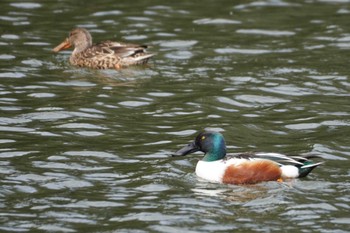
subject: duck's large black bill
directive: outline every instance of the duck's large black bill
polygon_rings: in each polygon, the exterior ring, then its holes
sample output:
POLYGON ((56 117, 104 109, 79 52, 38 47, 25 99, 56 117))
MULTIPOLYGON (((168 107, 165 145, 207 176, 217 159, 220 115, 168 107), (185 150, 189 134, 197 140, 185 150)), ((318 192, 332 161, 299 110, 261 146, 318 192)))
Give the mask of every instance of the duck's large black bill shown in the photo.
POLYGON ((200 148, 194 143, 196 142, 192 142, 176 152, 172 154, 173 157, 182 156, 184 156, 188 154, 193 153, 200 150, 200 148))

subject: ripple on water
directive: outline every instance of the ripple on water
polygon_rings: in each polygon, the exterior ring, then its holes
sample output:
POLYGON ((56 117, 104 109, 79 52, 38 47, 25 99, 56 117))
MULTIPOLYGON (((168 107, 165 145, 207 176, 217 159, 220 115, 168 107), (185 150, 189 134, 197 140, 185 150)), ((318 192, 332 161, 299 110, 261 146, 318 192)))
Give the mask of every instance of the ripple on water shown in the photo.
POLYGON ((18 190, 17 191, 24 193, 27 193, 32 194, 37 192, 37 189, 31 186, 25 185, 15 185, 14 188, 18 190))
POLYGON ((88 174, 84 175, 84 178, 88 180, 96 181, 96 180, 105 182, 108 181, 115 181, 117 179, 122 179, 130 177, 128 175, 124 175, 113 172, 114 173, 96 173, 88 174))
POLYGON ((256 49, 246 49, 228 48, 217 48, 219 49, 215 49, 214 51, 219 54, 242 54, 255 55, 273 53, 289 53, 295 51, 292 49, 280 49, 274 50, 256 49))
POLYGON ((160 43, 161 48, 162 47, 173 48, 182 48, 189 47, 193 46, 199 42, 195 40, 168 40, 160 43))
POLYGON ((78 135, 82 136, 91 137, 95 137, 104 135, 103 133, 96 131, 76 131, 75 133, 78 135))
POLYGON ((101 129, 103 130, 108 129, 108 128, 93 124, 87 123, 65 123, 67 124, 63 124, 55 127, 59 128, 74 129, 101 129))
POLYGON ((74 177, 74 178, 65 177, 64 180, 60 181, 50 182, 43 184, 42 183, 42 187, 49 188, 47 189, 53 190, 72 189, 82 188, 91 187, 94 185, 90 182, 82 180, 80 180, 74 177))
MULTIPOLYGON (((57 212, 56 212, 51 211, 47 212, 43 215, 47 218, 54 218, 59 221, 67 222, 72 223, 94 224, 96 224, 96 221, 94 220, 89 219, 89 216, 84 214, 71 212, 72 211, 67 212, 63 211, 57 212)), ((62 231, 65 232, 67 231, 62 231)))
POLYGON ((59 207, 72 208, 82 208, 86 209, 91 207, 102 208, 121 207, 126 205, 124 204, 119 202, 105 201, 78 201, 78 202, 66 204, 59 207))
POLYGON ((349 159, 339 156, 338 156, 334 154, 334 150, 331 149, 325 145, 319 144, 317 144, 317 143, 313 145, 313 150, 311 152, 322 155, 322 157, 328 160, 347 160, 349 159))
POLYGON ((0 125, 5 125, 18 124, 22 124, 27 123, 32 121, 30 119, 20 118, 21 117, 16 118, 0 117, 0 125))
POLYGON ((0 78, 23 78, 27 76, 23 73, 19 72, 3 72, 5 73, 0 73, 0 78))
POLYGON ((63 119, 72 117, 74 116, 68 113, 70 112, 60 111, 56 111, 48 112, 40 111, 42 112, 34 113, 30 113, 22 115, 21 117, 26 119, 37 120, 45 120, 54 121, 59 119, 63 119))
POLYGON ((252 105, 240 102, 227 97, 217 97, 217 100, 222 103, 228 104, 240 108, 245 107, 243 108, 248 108, 252 107, 252 105))
POLYGON ((17 58, 13 55, 5 54, 1 54, 0 56, 0 60, 11 60, 17 58))
POLYGON ((7 132, 34 132, 35 130, 36 129, 24 127, 8 126, 0 126, 0 131, 7 132))
POLYGON ((22 107, 14 106, 0 106, 0 110, 5 111, 19 111, 24 109, 22 107))
MULTIPOLYGON (((62 86, 80 87, 92 87, 97 85, 95 84, 90 82, 84 81, 70 81, 64 82, 54 81, 51 81, 47 82, 42 82, 42 83, 47 85, 62 86)), ((0 72, 0 76, 1 78, 1 74, 0 72)))
POLYGON ((328 126, 350 126, 350 121, 346 120, 327 120, 322 122, 321 121, 321 125, 328 126))
POLYGON ((209 18, 205 18, 201 19, 195 20, 193 22, 194 24, 203 25, 211 24, 216 25, 233 24, 241 24, 241 21, 235 20, 226 19, 220 18, 213 18, 215 19, 209 18))
POLYGON ((112 168, 113 167, 101 166, 92 166, 82 165, 74 163, 66 163, 52 162, 38 161, 34 161, 33 164, 34 168, 35 167, 46 169, 51 169, 56 170, 54 169, 67 170, 90 171, 99 171, 108 170, 112 168))
POLYGON ((26 65, 28 65, 32 67, 41 67, 43 64, 43 62, 39 60, 35 59, 26 59, 28 60, 23 60, 22 63, 26 65))
POLYGON ((0 158, 8 158, 21 157, 35 152, 31 151, 7 151, 5 152, 0 152, 0 158))
POLYGON ((38 3, 28 2, 22 2, 18 3, 10 3, 10 5, 17 8, 28 9, 34 9, 42 7, 42 5, 38 3))
POLYGON ((0 144, 11 143, 17 142, 15 140, 9 139, 0 139, 0 144))
POLYGON ((159 32, 155 34, 159 37, 174 37, 177 35, 173 33, 171 33, 159 32))
POLYGON ((41 112, 30 113, 21 115, 20 117, 26 119, 36 120, 49 121, 53 121, 61 119, 71 118, 75 117, 84 118, 104 118, 104 116, 100 114, 94 114, 81 112, 63 111, 39 111, 41 112))
POLYGON ((124 39, 129 41, 134 40, 143 40, 147 39, 147 36, 143 35, 127 35, 129 36, 124 36, 124 39))
POLYGON ((133 221, 138 220, 136 221, 147 222, 166 222, 173 221, 175 222, 180 221, 183 223, 190 220, 184 220, 183 215, 175 215, 153 212, 149 212, 143 211, 142 213, 138 212, 130 213, 122 217, 114 217, 109 220, 111 221, 126 222, 133 221))
POLYGON ((142 101, 123 101, 118 103, 121 105, 127 107, 139 107, 143 106, 150 105, 150 102, 142 101))
POLYGON ((122 13, 122 11, 116 10, 112 10, 110 11, 101 11, 93 13, 92 16, 100 17, 102 16, 106 16, 121 15, 122 13))
POLYGON ((188 51, 177 51, 169 53, 168 53, 164 56, 171 59, 189 59, 193 57, 194 56, 192 52, 188 51))
MULTIPOLYGON (((147 143, 145 143, 143 144, 147 146, 152 145, 157 145, 168 144, 172 143, 172 141, 166 140, 163 140, 159 141, 147 143)), ((165 155, 162 153, 158 156, 155 157, 159 158, 159 156, 162 157, 166 157, 166 155, 165 155)), ((146 156, 149 157, 149 155, 146 156)))
POLYGON ((310 95, 315 93, 315 91, 309 88, 305 88, 294 86, 296 85, 291 84, 283 85, 284 84, 272 87, 264 87, 258 88, 261 90, 266 92, 271 93, 289 96, 303 96, 310 95))
MULTIPOLYGON (((327 203, 315 203, 311 204, 305 204, 297 205, 295 204, 291 206, 286 208, 286 212, 285 212, 280 215, 285 216, 286 216, 294 221, 299 222, 299 221, 304 223, 302 224, 305 224, 305 220, 319 219, 321 214, 331 214, 332 212, 337 210, 337 208, 327 203)), ((314 221, 309 221, 309 224, 313 225, 314 223, 315 225, 314 221)))
POLYGON ((168 92, 151 92, 147 93, 148 95, 156 97, 167 97, 172 96, 175 94, 168 92))
POLYGON ((1 38, 13 40, 16 40, 20 38, 18 35, 12 34, 3 34, 1 37, 1 38))
POLYGON ((39 183, 43 182, 47 182, 54 179, 53 177, 43 175, 33 174, 21 174, 17 176, 13 176, 9 178, 11 179, 27 183, 33 182, 39 182, 39 183))
POLYGON ((315 123, 298 123, 296 124, 289 124, 284 126, 288 129, 297 130, 308 130, 315 129, 321 126, 321 124, 315 123))
POLYGON ((132 21, 143 22, 141 21, 146 22, 152 21, 152 19, 148 17, 134 16, 128 16, 130 17, 125 17, 128 19, 132 21))
POLYGON ((348 78, 347 76, 343 76, 329 75, 310 75, 306 77, 313 79, 314 80, 323 81, 328 80, 332 81, 339 80, 340 82, 340 80, 344 81, 342 80, 347 80, 348 78))
POLYGON ((52 44, 45 42, 25 42, 22 44, 26 45, 41 46, 49 46, 52 44))
POLYGON ((140 186, 135 189, 142 192, 159 192, 166 191, 172 188, 169 187, 169 186, 161 184, 149 184, 141 186, 140 186))
MULTIPOLYGON (((76 232, 76 230, 70 228, 59 226, 58 226, 51 224, 43 224, 39 226, 38 225, 37 229, 49 232, 76 232)), ((27 231, 26 227, 25 229, 24 227, 23 231, 27 231)), ((16 228, 16 230, 21 230, 17 228, 16 228)), ((12 229, 11 227, 10 229, 12 229)))
POLYGON ((295 35, 295 32, 289 31, 270 30, 255 29, 240 29, 236 30, 237 33, 246 34, 266 35, 267 36, 290 36, 295 35))
POLYGON ((51 98, 56 96, 55 94, 51 93, 32 93, 27 95, 30 97, 39 98, 51 98))
POLYGON ((169 132, 167 132, 167 134, 179 136, 188 136, 192 135, 198 131, 194 130, 182 130, 184 131, 169 132))
POLYGON ((99 151, 67 151, 69 152, 64 152, 63 155, 74 156, 74 157, 78 156, 87 157, 107 158, 112 159, 110 158, 116 159, 114 158, 119 158, 118 156, 110 153, 99 151))
POLYGON ((279 75, 283 74, 300 73, 307 73, 305 72, 312 74, 312 73, 316 73, 316 71, 311 69, 303 68, 292 68, 284 67, 280 67, 278 68, 274 68, 271 72, 274 74, 279 74, 279 75))
POLYGON ((291 101, 289 100, 276 97, 269 96, 251 95, 237 95, 236 98, 238 100, 244 101, 255 105, 256 106, 257 104, 262 105, 268 105, 282 103, 286 103, 291 101))
POLYGON ((294 3, 290 3, 282 1, 276 0, 278 1, 255 1, 247 4, 243 4, 235 6, 234 8, 238 10, 241 10, 252 7, 272 7, 270 6, 277 7, 286 7, 295 6, 293 7, 301 6, 301 4, 294 3))

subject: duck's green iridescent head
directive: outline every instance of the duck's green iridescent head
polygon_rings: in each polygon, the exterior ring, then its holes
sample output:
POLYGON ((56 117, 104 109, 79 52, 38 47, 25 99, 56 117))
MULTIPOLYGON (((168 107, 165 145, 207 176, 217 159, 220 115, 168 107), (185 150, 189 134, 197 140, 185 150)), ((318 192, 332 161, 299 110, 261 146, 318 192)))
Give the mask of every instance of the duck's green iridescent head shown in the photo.
POLYGON ((184 156, 188 154, 193 153, 197 151, 201 151, 205 153, 205 155, 203 159, 205 161, 214 161, 219 160, 224 158, 226 154, 226 146, 224 138, 222 134, 217 132, 208 131, 204 131, 204 132, 199 133, 193 142, 187 145, 172 155, 175 156, 184 156))

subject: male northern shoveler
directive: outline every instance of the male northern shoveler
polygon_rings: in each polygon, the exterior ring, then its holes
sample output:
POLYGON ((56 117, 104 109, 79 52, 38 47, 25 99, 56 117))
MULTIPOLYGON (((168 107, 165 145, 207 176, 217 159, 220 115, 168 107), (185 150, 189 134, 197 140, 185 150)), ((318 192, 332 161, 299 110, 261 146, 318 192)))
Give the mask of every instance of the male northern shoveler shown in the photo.
POLYGON ((87 67, 97 69, 119 69, 131 65, 146 64, 150 57, 154 56, 154 54, 148 53, 144 50, 149 46, 144 45, 130 44, 108 41, 101 42, 96 44, 92 44, 92 38, 89 32, 83 28, 75 28, 70 33, 68 38, 67 38, 60 44, 53 49, 55 53, 73 46, 74 48, 73 52, 69 60, 71 64, 81 67, 87 67))
POLYGON ((284 179, 298 178, 307 176, 313 169, 323 162, 315 163, 309 160, 310 158, 319 157, 314 155, 304 156, 288 156, 277 153, 244 153, 229 155, 226 156, 226 146, 224 138, 221 133, 216 132, 206 131, 200 133, 195 139, 195 141, 189 144, 172 155, 175 156, 183 156, 197 151, 201 151, 205 153, 204 158, 197 163, 196 168, 196 175, 208 181, 231 184, 253 184, 265 181, 281 181, 284 179))

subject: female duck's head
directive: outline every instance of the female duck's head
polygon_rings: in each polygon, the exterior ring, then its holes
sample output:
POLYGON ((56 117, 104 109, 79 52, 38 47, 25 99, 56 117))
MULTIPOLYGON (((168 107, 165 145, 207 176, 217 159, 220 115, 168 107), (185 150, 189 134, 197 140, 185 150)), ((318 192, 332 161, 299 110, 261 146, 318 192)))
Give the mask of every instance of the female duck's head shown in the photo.
POLYGON ((74 29, 70 32, 68 40, 69 40, 70 44, 72 44, 75 48, 76 49, 81 51, 84 50, 92 45, 92 39, 91 35, 86 29, 82 28, 78 28, 74 29))
POLYGON ((205 131, 200 133, 199 133, 193 142, 187 145, 172 155, 175 156, 184 156, 188 154, 193 153, 197 151, 201 151, 205 153, 205 155, 203 159, 205 161, 214 161, 219 160, 224 158, 226 154, 226 146, 224 138, 221 133, 209 131, 205 131))
POLYGON ((92 39, 91 35, 86 29, 82 28, 76 28, 72 30, 71 30, 69 34, 69 37, 67 38, 60 44, 53 49, 54 52, 58 52, 62 50, 70 48, 71 46, 75 47, 74 52, 80 52, 84 50, 92 45, 92 39))

